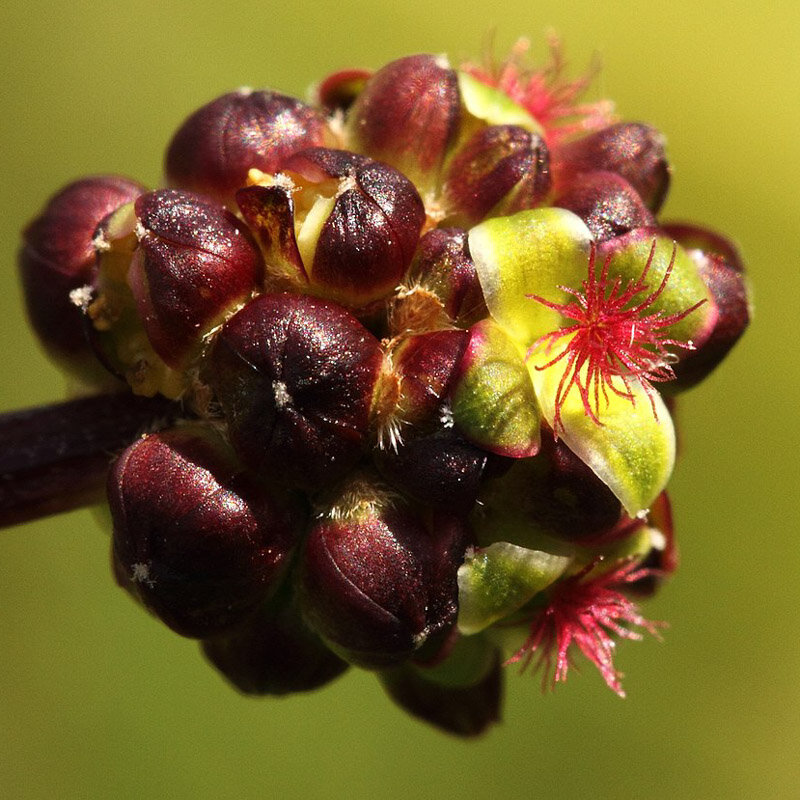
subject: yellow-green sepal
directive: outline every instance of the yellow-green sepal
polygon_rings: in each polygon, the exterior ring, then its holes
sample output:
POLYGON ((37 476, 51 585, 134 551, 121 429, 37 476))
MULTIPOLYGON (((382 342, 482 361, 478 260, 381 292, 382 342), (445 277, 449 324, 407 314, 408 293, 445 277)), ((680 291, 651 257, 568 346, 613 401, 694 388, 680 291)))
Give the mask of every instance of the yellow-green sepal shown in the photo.
POLYGON ((588 580, 618 568, 621 563, 633 561, 638 563, 642 561, 651 553, 657 542, 664 539, 658 530, 642 523, 629 534, 608 544, 599 546, 580 546, 576 548, 575 558, 569 569, 569 574, 573 574, 583 569, 588 565, 594 563, 594 567, 585 575, 588 580))
POLYGON ((632 300, 630 305, 641 303, 658 290, 671 263, 672 269, 664 286, 643 313, 649 316, 660 312, 663 317, 681 314, 699 302, 705 300, 702 305, 667 328, 669 337, 681 342, 689 342, 701 335, 709 325, 709 316, 715 315, 715 306, 708 288, 701 277, 697 265, 685 249, 663 234, 651 234, 645 231, 638 231, 610 243, 608 248, 602 246, 598 260, 612 253, 608 268, 609 282, 619 276, 623 287, 640 279, 647 264, 646 289, 632 300))
POLYGON ((458 571, 459 603, 458 628, 465 636, 477 633, 522 607, 533 597, 560 577, 570 564, 571 557, 528 549, 506 542, 496 542, 488 547, 469 554, 458 571))
MULTIPOLYGON (((600 389, 596 412, 597 422, 587 413, 578 388, 574 386, 563 396, 559 411, 558 434, 572 451, 588 465, 619 499, 631 518, 644 513, 665 487, 674 467, 675 455, 675 432, 670 414, 659 394, 651 387, 648 391, 636 377, 629 377, 627 389, 619 377, 613 377, 613 385, 621 392, 630 391, 631 399, 618 395, 608 386, 605 393, 600 389)), ((527 362, 544 418, 556 429, 556 395, 565 370, 562 361, 540 370, 552 357, 543 345, 527 362)), ((592 405, 594 409, 594 389, 592 385, 592 405)))
POLYGON ((592 236, 584 222, 572 212, 558 208, 539 208, 522 211, 510 216, 488 219, 470 230, 468 241, 469 247, 489 313, 506 332, 526 349, 540 337, 561 327, 563 319, 560 313, 531 298, 536 296, 553 303, 566 303, 572 298, 562 287, 578 288, 586 277, 592 236))
POLYGON ((515 458, 522 458, 534 455, 539 449, 541 416, 529 372, 520 346, 490 317, 472 326, 469 341, 461 362, 460 373, 452 393, 451 406, 454 423, 465 436, 479 446, 494 453, 515 458))
POLYGON ((544 132, 540 123, 528 112, 505 93, 478 80, 469 74, 459 71, 458 76, 459 87, 462 104, 469 114, 489 125, 516 125, 542 136, 544 132))

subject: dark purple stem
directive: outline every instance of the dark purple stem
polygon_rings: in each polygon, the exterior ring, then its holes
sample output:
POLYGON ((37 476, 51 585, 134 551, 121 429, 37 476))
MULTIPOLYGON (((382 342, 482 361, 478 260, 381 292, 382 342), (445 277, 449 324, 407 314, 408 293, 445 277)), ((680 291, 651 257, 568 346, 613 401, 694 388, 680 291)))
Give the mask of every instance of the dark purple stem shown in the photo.
POLYGON ((96 396, 0 415, 0 528, 92 504, 103 498, 106 474, 111 458, 140 434, 168 426, 182 413, 181 406, 161 398, 145 398, 126 393, 96 396))

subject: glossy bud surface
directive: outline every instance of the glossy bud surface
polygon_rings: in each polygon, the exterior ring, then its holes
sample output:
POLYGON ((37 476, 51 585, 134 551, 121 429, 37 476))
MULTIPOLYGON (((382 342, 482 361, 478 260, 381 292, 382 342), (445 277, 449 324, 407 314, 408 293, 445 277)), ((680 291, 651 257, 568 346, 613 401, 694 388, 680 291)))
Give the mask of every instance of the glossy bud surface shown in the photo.
POLYGON ((435 228, 421 237, 408 277, 409 282, 433 293, 440 302, 448 320, 460 327, 465 327, 485 317, 488 313, 474 263, 470 255, 466 231, 459 228, 435 228))
POLYGON ((597 242, 619 236, 637 228, 650 227, 655 225, 655 218, 633 188, 625 179, 614 173, 597 171, 579 175, 554 199, 554 205, 570 210, 583 220, 597 242))
POLYGON ((182 367, 197 351, 205 334, 250 297, 263 279, 262 259, 248 232, 230 212, 200 195, 173 190, 160 190, 140 197, 135 203, 137 248, 134 253, 128 278, 139 313, 152 346, 161 358, 171 367, 182 367))
POLYGON ((344 475, 360 459, 368 433, 374 388, 384 360, 378 341, 351 314, 335 304, 302 295, 265 294, 252 301, 226 323, 217 336, 211 354, 208 378, 225 413, 233 446, 248 465, 291 484, 315 489, 344 475))
POLYGON ((321 113, 298 100, 273 91, 243 89, 223 95, 195 111, 180 127, 169 144, 165 160, 165 172, 169 186, 210 194, 222 202, 231 204, 236 190, 246 184, 249 170, 254 168, 266 173, 276 172, 288 156, 302 148, 323 144, 326 136, 325 120, 321 113))
POLYGON ((218 436, 204 428, 188 427, 143 437, 134 443, 115 462, 109 474, 108 494, 114 526, 113 552, 119 576, 144 605, 178 633, 191 637, 209 637, 231 628, 259 606, 279 585, 302 525, 302 517, 285 501, 279 500, 243 471, 218 436))
POLYGON ((663 135, 653 127, 638 123, 615 123, 560 147, 555 157, 558 186, 576 174, 597 171, 609 171, 617 174, 629 183, 653 212, 657 212, 663 203, 669 187, 671 171, 665 152, 665 140, 663 135))
POLYGON ((301 606, 308 621, 335 651, 356 665, 373 668, 404 661, 432 635, 454 622, 457 605, 456 571, 465 547, 465 531, 455 518, 437 517, 428 524, 408 510, 368 506, 337 519, 323 519, 312 527, 301 556, 299 587, 301 606))
POLYGON ((134 199, 147 190, 142 185, 126 178, 102 175, 85 178, 68 185, 50 199, 40 215, 27 225, 23 233, 23 245, 19 254, 19 268, 28 315, 33 327, 49 354, 67 365, 73 364, 80 369, 90 358, 84 333, 83 314, 70 299, 70 292, 91 282, 95 259, 94 235, 98 224, 118 207, 134 199))
POLYGON ((474 224, 489 216, 507 215, 526 208, 531 208, 543 202, 550 190, 549 154, 543 138, 517 125, 495 125, 479 129, 455 154, 446 169, 444 202, 451 223, 467 226, 474 224))
POLYGON ((423 193, 434 189, 438 185, 441 166, 458 133, 461 114, 458 78, 445 59, 430 55, 413 55, 393 61, 374 74, 359 95, 348 118, 348 131, 352 148, 398 168, 413 181, 423 193))

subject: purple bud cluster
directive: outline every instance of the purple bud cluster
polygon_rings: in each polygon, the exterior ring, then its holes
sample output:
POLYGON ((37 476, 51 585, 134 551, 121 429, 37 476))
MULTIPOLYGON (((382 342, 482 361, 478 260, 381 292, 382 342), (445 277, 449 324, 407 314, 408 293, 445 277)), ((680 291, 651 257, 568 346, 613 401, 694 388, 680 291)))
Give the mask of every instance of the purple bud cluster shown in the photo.
MULTIPOLYGON (((697 384, 741 336, 750 314, 740 257, 727 241, 696 226, 662 224, 656 219, 671 180, 663 136, 650 126, 614 121, 567 137, 530 103, 450 66, 443 57, 420 55, 397 60, 373 74, 358 69, 334 74, 320 84, 314 106, 269 90, 231 92, 194 112, 166 146, 165 187, 151 191, 129 179, 103 176, 79 180, 57 193, 25 231, 19 266, 31 323, 49 354, 91 386, 165 396, 180 405, 184 419, 169 430, 142 436, 115 458, 108 475, 115 575, 119 584, 176 633, 198 639, 209 662, 243 693, 277 695, 319 688, 352 665, 376 671, 390 696, 410 712, 458 736, 476 735, 499 718, 502 651, 491 635, 466 636, 459 628, 459 567, 487 542, 473 528, 481 508, 507 509, 525 533, 515 542, 539 550, 545 540, 603 555, 623 549, 646 523, 629 517, 608 485, 542 420, 523 449, 514 449, 481 419, 506 402, 498 394, 485 412, 468 398, 476 369, 495 375, 486 299, 468 244, 468 229, 485 220, 539 207, 567 208, 583 221, 601 252, 613 252, 627 242, 665 234, 687 248, 717 309, 702 346, 679 354, 672 391, 697 384), (453 413, 455 398, 474 415, 469 426, 453 413), (479 103, 481 86, 501 95, 504 103, 479 103)), ((668 542, 641 556, 654 569, 636 585, 644 592, 675 565, 670 522, 663 513, 657 526, 668 542)), ((531 609, 548 602, 543 592, 532 599, 531 609)))

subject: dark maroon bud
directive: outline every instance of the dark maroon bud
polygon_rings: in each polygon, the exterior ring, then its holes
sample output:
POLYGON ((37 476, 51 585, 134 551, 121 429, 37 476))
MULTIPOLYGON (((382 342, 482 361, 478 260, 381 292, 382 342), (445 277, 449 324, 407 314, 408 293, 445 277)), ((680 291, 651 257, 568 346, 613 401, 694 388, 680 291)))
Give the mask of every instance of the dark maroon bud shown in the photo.
POLYGON ((135 204, 138 246, 131 264, 129 280, 141 319, 153 348, 169 366, 181 368, 198 352, 204 336, 250 296, 263 280, 263 265, 260 253, 239 221, 224 208, 207 202, 200 196, 174 190, 161 190, 140 197, 135 204))
POLYGON ((316 96, 320 105, 330 112, 338 111, 343 112, 348 110, 362 91, 373 73, 369 70, 359 69, 349 69, 334 73, 325 78, 316 89, 316 96))
POLYGON ((475 503, 489 456, 487 452, 465 440, 451 427, 444 427, 425 434, 412 433, 405 435, 397 447, 377 450, 374 455, 376 464, 383 477, 393 486, 415 501, 439 510, 455 513, 467 513, 475 503))
POLYGON ((263 282, 263 258, 245 226, 226 209, 203 196, 176 190, 161 190, 140 196, 137 201, 121 207, 100 224, 95 240, 99 255, 92 297, 87 299, 86 310, 90 340, 99 359, 109 370, 127 380, 135 393, 150 396, 160 393, 172 399, 182 397, 191 383, 191 371, 208 334, 251 297, 263 282))
POLYGON ((49 356, 62 366, 82 377, 95 361, 86 341, 83 314, 70 298, 71 292, 91 283, 96 254, 93 242, 95 231, 101 220, 120 206, 134 199, 147 189, 136 182, 118 176, 93 176, 71 183, 50 199, 41 214, 28 225, 23 233, 23 245, 19 254, 19 267, 25 301, 30 322, 49 356))
POLYGON ((397 450, 407 426, 430 422, 448 395, 469 338, 468 332, 458 329, 445 329, 416 334, 399 335, 387 345, 390 352, 374 405, 376 426, 379 449, 397 450))
POLYGON ((455 227, 429 230, 419 241, 417 251, 408 275, 408 281, 413 286, 417 285, 427 292, 433 293, 440 302, 448 321, 465 328, 488 315, 474 263, 469 252, 466 231, 455 227))
POLYGON ((556 440, 548 431, 543 431, 540 457, 530 462, 537 467, 538 476, 531 475, 529 492, 524 502, 528 514, 541 528, 562 538, 574 541, 592 539, 614 528, 619 523, 622 513, 621 503, 611 491, 580 458, 573 453, 561 439, 556 440))
POLYGON ((425 216, 421 201, 413 185, 395 169, 355 154, 321 148, 311 148, 287 160, 283 174, 237 191, 237 203, 262 246, 268 266, 268 284, 272 290, 285 289, 324 296, 350 307, 362 308, 389 295, 401 280, 411 260, 425 216))
POLYGON ((399 416, 407 423, 416 423, 430 418, 441 405, 448 394, 469 338, 468 332, 460 329, 451 329, 426 332, 410 336, 401 341, 391 354, 391 358, 395 374, 400 378, 399 416))
POLYGON ((534 133, 516 125, 497 125, 479 129, 459 150, 447 166, 444 185, 444 204, 451 222, 458 225, 471 226, 488 217, 509 215, 521 210, 532 208, 544 201, 550 189, 549 155, 543 139, 534 133))
POLYGON ((665 233, 675 238, 687 251, 694 262, 717 307, 718 315, 709 335, 696 349, 682 354, 681 360, 674 366, 675 380, 664 385, 663 390, 669 393, 686 389, 698 384, 720 363, 745 331, 751 319, 752 307, 749 283, 743 269, 741 256, 733 244, 718 235, 693 226, 670 225, 664 228, 665 233))
POLYGON ((183 375, 174 371, 156 354, 148 338, 128 280, 132 259, 138 245, 136 234, 137 222, 133 202, 128 202, 109 215, 98 225, 94 241, 98 258, 90 290, 80 290, 75 295, 85 313, 85 325, 86 337, 97 359, 110 373, 127 382, 135 394, 150 397, 160 393, 171 399, 178 399, 186 390, 186 381, 183 375))
POLYGON ((115 462, 109 474, 108 495, 114 528, 113 551, 119 572, 144 605, 175 631, 186 636, 204 638, 222 633, 236 624, 262 604, 279 585, 303 523, 302 515, 286 500, 280 501, 250 474, 243 472, 224 441, 209 429, 196 425, 143 437, 128 448, 115 462))
POLYGON ((709 255, 715 255, 720 257, 737 272, 744 272, 745 268, 741 254, 738 248, 733 242, 723 235, 710 229, 689 223, 678 223, 663 224, 662 228, 663 232, 675 240, 688 251, 701 251, 709 255))
POLYGON ((389 295, 402 279, 413 257, 425 216, 423 204, 413 184, 395 169, 362 156, 338 150, 311 148, 295 155, 285 163, 284 170, 302 189, 295 201, 296 211, 305 207, 307 213, 296 237, 307 275, 316 292, 349 306, 360 307, 389 295))
POLYGON ((376 385, 385 360, 379 342, 352 315, 336 304, 302 295, 265 294, 250 302, 224 325, 215 339, 206 376, 224 411, 232 443, 243 460, 256 471, 267 472, 285 482, 314 490, 345 475, 361 457, 367 436, 376 385))
POLYGON ((306 147, 320 145, 326 143, 326 123, 322 114, 298 100, 272 91, 243 89, 223 95, 193 113, 176 132, 168 148, 165 161, 166 179, 170 186, 206 193, 231 206, 236 189, 246 185, 249 170, 254 169, 270 174, 278 171, 287 157, 306 147))
POLYGON ((263 606, 240 625, 223 636, 205 640, 202 644, 203 653, 228 681, 245 694, 260 695, 282 695, 313 690, 331 682, 345 671, 349 665, 330 651, 306 625, 286 592, 280 592, 278 597, 263 606))
POLYGON ((431 637, 454 623, 457 611, 457 569, 463 559, 466 542, 464 525, 455 517, 433 515, 425 519, 404 508, 396 507, 377 495, 374 489, 349 485, 343 491, 343 507, 336 507, 312 527, 301 555, 298 573, 300 606, 307 621, 337 653, 352 663, 367 668, 379 668, 405 661, 431 637))
POLYGON ((410 714, 448 733, 464 737, 473 737, 482 734, 491 725, 500 721, 503 677, 499 652, 486 644, 480 636, 459 640, 454 652, 442 663, 431 669, 422 668, 415 664, 409 663, 381 671, 379 676, 385 690, 396 703, 410 714))
POLYGON ((430 55, 414 55, 391 62, 375 73, 359 95, 348 117, 348 128, 350 147, 371 157, 389 163, 411 179, 423 193, 432 192, 438 187, 442 163, 457 136, 460 122, 460 94, 457 75, 444 58, 430 55))
MULTIPOLYGON (((541 533, 575 542, 593 542, 617 529, 623 517, 621 503, 593 471, 566 446, 561 438, 556 440, 549 429, 542 429, 541 450, 536 456, 515 461, 506 473, 488 486, 481 500, 491 526, 491 514, 507 515, 510 508, 520 521, 522 530, 530 534, 541 533)), ((527 547, 529 542, 508 540, 527 547)))
POLYGON ((564 185, 571 182, 572 176, 584 172, 604 171, 613 172, 625 179, 653 213, 657 213, 664 201, 669 187, 671 170, 665 154, 665 140, 662 134, 652 127, 638 123, 618 123, 561 146, 553 155, 554 171, 559 192, 564 191, 564 185))
POLYGON ((571 211, 583 219, 596 241, 602 241, 620 236, 632 230, 655 225, 655 218, 631 185, 623 178, 612 172, 597 172, 580 173, 561 188, 561 192, 554 201, 554 205, 571 211))

